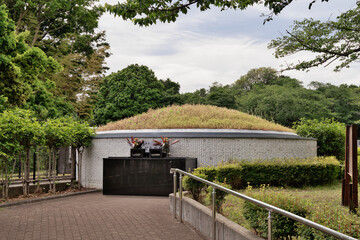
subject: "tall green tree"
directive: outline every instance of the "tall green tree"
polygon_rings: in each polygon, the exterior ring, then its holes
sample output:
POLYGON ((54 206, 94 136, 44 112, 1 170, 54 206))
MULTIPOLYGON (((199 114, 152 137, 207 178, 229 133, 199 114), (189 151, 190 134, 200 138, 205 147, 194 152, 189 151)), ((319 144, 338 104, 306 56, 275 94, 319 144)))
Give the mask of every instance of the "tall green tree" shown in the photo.
POLYGON ((105 77, 100 89, 98 97, 98 101, 94 113, 94 117, 96 124, 103 124, 135 115, 146 111, 151 108, 156 108, 164 106, 164 86, 162 82, 156 78, 154 72, 147 67, 134 64, 135 65, 130 65, 122 70, 105 77))
MULTIPOLYGON (((141 26, 148 26, 154 24, 158 21, 163 22, 175 22, 180 15, 181 14, 187 14, 191 7, 199 8, 202 11, 206 11, 213 7, 219 8, 223 10, 231 9, 236 10, 243 10, 255 4, 262 4, 270 10, 271 12, 264 21, 268 21, 272 19, 273 15, 279 13, 293 1, 291 0, 231 0, 232 1, 214 0, 211 1, 205 0, 147 0, 128 0, 123 3, 119 3, 115 5, 105 4, 105 6, 110 13, 122 17, 125 21, 129 19, 141 26)), ((310 2, 309 9, 311 6, 316 0, 310 2)), ((329 0, 320 0, 323 2, 329 0)))
POLYGON ((324 22, 312 19, 305 19, 302 21, 295 21, 291 30, 287 31, 287 35, 283 36, 271 41, 268 47, 275 49, 275 55, 277 58, 281 58, 301 52, 312 52, 317 54, 316 56, 308 60, 302 60, 296 63, 289 64, 286 69, 308 70, 308 69, 322 65, 325 66, 335 63, 334 71, 339 71, 344 68, 348 68, 350 64, 358 61, 360 54, 360 34, 359 30, 360 18, 360 1, 357 2, 357 7, 339 15, 335 21, 328 20, 324 22))
POLYGON ((13 106, 23 106, 31 95, 33 94, 33 85, 37 84, 41 84, 40 75, 46 72, 49 73, 61 70, 61 66, 51 57, 47 57, 45 53, 40 49, 36 47, 30 48, 25 42, 25 38, 27 37, 27 33, 15 33, 15 25, 14 21, 8 18, 8 12, 5 5, 1 5, 0 8, 0 95, 7 98, 8 103, 13 106))
POLYGON ((62 72, 55 74, 46 73, 42 78, 49 78, 56 83, 56 88, 50 89, 57 102, 65 100, 70 103, 80 118, 91 119, 97 90, 100 82, 107 68, 105 65, 105 58, 109 56, 109 45, 106 41, 104 32, 97 32, 95 31, 98 26, 98 21, 103 11, 103 7, 96 6, 97 0, 75 0, 71 1, 65 0, 0 0, 7 5, 10 10, 10 16, 16 23, 16 30, 29 32, 25 40, 29 45, 38 47, 58 61, 65 68, 62 72))

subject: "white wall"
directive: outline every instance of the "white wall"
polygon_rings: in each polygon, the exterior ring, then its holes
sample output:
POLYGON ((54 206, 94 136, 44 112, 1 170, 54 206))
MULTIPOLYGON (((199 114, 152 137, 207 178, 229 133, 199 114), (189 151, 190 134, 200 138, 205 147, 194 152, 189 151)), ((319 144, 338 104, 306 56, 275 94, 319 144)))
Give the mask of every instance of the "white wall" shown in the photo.
MULTIPOLYGON (((181 141, 171 146, 171 157, 192 157, 198 159, 198 166, 217 165, 218 162, 225 161, 232 159, 262 159, 283 158, 300 157, 298 158, 312 157, 316 156, 317 145, 315 139, 293 138, 245 138, 186 138, 172 138, 181 141)), ((103 158, 112 157, 126 157, 130 156, 130 147, 122 136, 118 138, 94 138, 91 147, 85 150, 83 157, 83 177, 82 182, 85 187, 96 188, 102 189, 103 158)), ((140 138, 148 141, 160 138, 140 138)))

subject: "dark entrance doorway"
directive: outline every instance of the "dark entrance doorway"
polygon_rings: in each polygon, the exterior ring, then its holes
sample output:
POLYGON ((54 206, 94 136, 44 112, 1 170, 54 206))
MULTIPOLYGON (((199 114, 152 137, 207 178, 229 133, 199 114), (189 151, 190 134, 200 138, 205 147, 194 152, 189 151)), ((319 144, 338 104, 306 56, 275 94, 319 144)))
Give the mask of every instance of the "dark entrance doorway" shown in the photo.
POLYGON ((173 177, 170 173, 170 168, 178 168, 187 171, 191 170, 197 167, 197 162, 196 158, 139 158, 117 157, 103 158, 103 194, 108 195, 127 195, 162 196, 166 196, 173 191, 173 177))

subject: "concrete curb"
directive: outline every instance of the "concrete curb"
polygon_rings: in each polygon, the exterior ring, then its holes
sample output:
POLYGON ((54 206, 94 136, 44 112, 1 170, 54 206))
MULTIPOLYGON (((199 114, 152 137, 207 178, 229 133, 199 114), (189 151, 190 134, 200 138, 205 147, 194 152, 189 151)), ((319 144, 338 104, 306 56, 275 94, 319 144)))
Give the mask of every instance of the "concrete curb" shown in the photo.
MULTIPOLYGON (((193 228, 198 232, 206 239, 213 239, 213 226, 212 211, 208 208, 196 201, 187 197, 183 197, 183 209, 182 214, 183 218, 183 222, 193 228)), ((218 213, 216 215, 216 239, 221 240, 262 240, 264 239, 256 235, 252 232, 235 223, 218 213)), ((177 217, 180 216, 179 207, 180 207, 179 196, 178 194, 176 197, 176 213, 177 217)), ((169 198, 170 212, 173 213, 173 194, 169 194, 169 198)))
POLYGON ((58 195, 46 197, 30 199, 12 202, 0 204, 0 208, 2 208, 20 205, 27 204, 29 204, 44 201, 57 199, 74 196, 91 193, 97 192, 101 192, 103 190, 99 189, 93 189, 95 190, 90 190, 86 191, 78 192, 71 193, 58 195))

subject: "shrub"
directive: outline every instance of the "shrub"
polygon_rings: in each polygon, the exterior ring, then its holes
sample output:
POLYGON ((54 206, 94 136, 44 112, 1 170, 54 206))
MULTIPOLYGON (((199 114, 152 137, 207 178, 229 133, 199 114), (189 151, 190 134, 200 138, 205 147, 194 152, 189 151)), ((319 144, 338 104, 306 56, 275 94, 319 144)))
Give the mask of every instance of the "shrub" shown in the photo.
POLYGON ((222 164, 217 167, 206 167, 198 168, 193 172, 204 174, 206 179, 210 181, 218 180, 220 182, 226 181, 232 188, 237 189, 246 188, 248 184, 255 186, 259 186, 263 184, 268 184, 272 186, 290 186, 297 187, 321 185, 330 183, 336 180, 340 173, 340 169, 339 162, 333 157, 314 157, 316 158, 296 159, 281 159, 263 160, 243 161, 236 161, 226 164, 222 164))
MULTIPOLYGON (((251 190, 247 191, 246 195, 293 213, 300 216, 305 217, 309 214, 305 207, 306 206, 306 202, 287 195, 277 194, 275 191, 265 190, 265 187, 262 187, 261 191, 257 193, 252 192, 251 190)), ((244 216, 248 221, 251 228, 252 228, 262 237, 267 237, 268 229, 268 212, 267 210, 252 203, 245 201, 243 211, 244 216)), ((273 237, 276 239, 291 239, 291 237, 296 237, 300 235, 297 231, 297 223, 293 220, 279 214, 272 213, 273 221, 272 229, 273 233, 273 237)))
POLYGON ((243 181, 243 169, 241 165, 237 164, 227 164, 225 165, 220 165, 216 168, 217 172, 216 175, 216 179, 220 182, 225 182, 235 189, 240 189, 241 187, 246 185, 246 182, 243 181))
MULTIPOLYGON (((215 191, 215 203, 216 211, 222 213, 222 205, 225 200, 225 198, 228 193, 225 192, 221 190, 217 189, 215 191)), ((208 199, 212 205, 212 195, 213 187, 209 186, 207 190, 208 194, 207 195, 208 199)), ((226 182, 222 183, 218 181, 214 181, 214 183, 215 183, 229 189, 231 189, 231 186, 225 183, 226 182)))
POLYGON ((212 182, 213 180, 214 182, 217 176, 217 168, 212 166, 208 167, 204 167, 196 168, 193 172, 193 174, 199 173, 197 174, 204 174, 205 176, 204 180, 205 179, 212 182))
POLYGON ((295 124, 294 128, 297 134, 304 137, 312 137, 317 139, 318 150, 317 151, 318 156, 334 156, 339 160, 343 161, 345 156, 345 124, 337 122, 331 119, 315 120, 317 119, 311 120, 301 119, 301 121, 295 124))
MULTIPOLYGON (((323 206, 311 207, 310 212, 312 213, 307 218, 310 220, 332 229, 334 230, 353 237, 357 239, 360 239, 359 226, 359 217, 346 211, 340 206, 334 206, 334 204, 325 203, 321 205, 323 206)), ((299 223, 297 223, 299 236, 300 234, 303 239, 318 240, 335 240, 336 238, 332 237, 327 234, 299 223)))
MULTIPOLYGON (((185 190, 189 191, 192 196, 194 200, 199 201, 199 197, 202 190, 205 186, 205 184, 201 182, 186 176, 183 179, 183 186, 185 190)), ((201 178, 205 179, 207 177, 203 174, 199 173, 192 173, 195 175, 201 178)))

